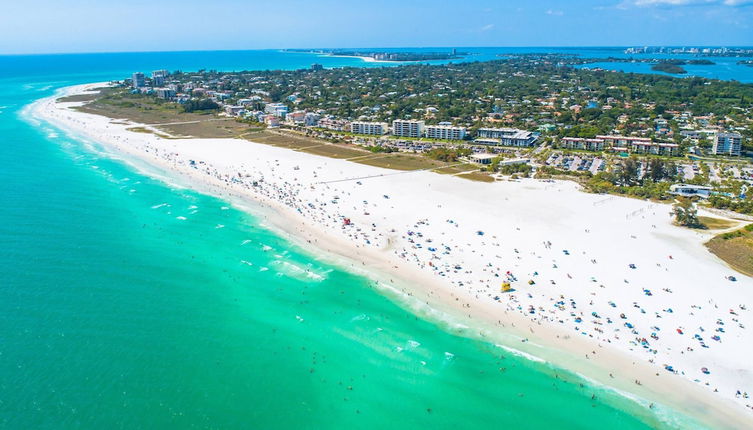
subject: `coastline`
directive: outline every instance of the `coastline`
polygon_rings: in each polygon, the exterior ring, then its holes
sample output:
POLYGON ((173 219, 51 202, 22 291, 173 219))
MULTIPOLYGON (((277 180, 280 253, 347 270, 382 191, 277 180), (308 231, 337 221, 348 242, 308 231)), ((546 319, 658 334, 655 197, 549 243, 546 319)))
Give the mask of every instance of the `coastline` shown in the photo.
MULTIPOLYGON (((592 339, 546 321, 532 320, 513 306, 506 307, 466 289, 451 285, 424 269, 390 255, 395 248, 406 243, 398 237, 386 238, 382 247, 369 246, 330 228, 325 228, 272 197, 252 192, 228 179, 188 166, 184 155, 162 159, 159 154, 143 150, 158 148, 163 151, 191 151, 192 155, 208 156, 197 139, 161 139, 155 135, 131 133, 124 129, 135 125, 112 124, 109 119, 67 110, 68 103, 55 104, 58 94, 51 99, 43 100, 32 108, 32 114, 67 130, 85 135, 109 148, 184 177, 199 190, 241 203, 249 202, 266 206, 265 220, 274 229, 297 245, 321 249, 341 266, 382 282, 381 290, 395 286, 391 295, 407 295, 415 300, 414 309, 426 306, 425 312, 435 309, 444 316, 450 316, 450 324, 468 326, 459 330, 462 334, 500 342, 601 383, 658 403, 664 403, 699 419, 708 413, 711 422, 733 428, 750 423, 751 415, 723 397, 711 395, 711 391, 680 377, 665 373, 656 365, 651 365, 640 358, 592 339), (599 352, 583 359, 583 350, 599 352), (642 381, 641 387, 633 384, 634 379, 642 381)), ((312 166, 322 163, 344 171, 349 178, 357 170, 374 176, 389 171, 365 166, 347 167, 344 163, 353 164, 253 143, 228 139, 206 139, 223 148, 243 147, 236 155, 260 157, 267 162, 266 167, 279 167, 274 161, 287 155, 305 171, 307 163, 312 166)), ((439 203, 424 207, 428 213, 457 198, 457 184, 469 185, 458 178, 438 178, 434 173, 410 173, 411 180, 434 188, 425 192, 437 195, 437 199, 421 199, 422 203, 439 203)), ((581 192, 572 184, 525 182, 495 185, 501 197, 514 192, 513 187, 526 189, 540 198, 556 194, 574 195, 581 192)), ((626 203, 622 200, 590 195, 586 201, 593 203, 591 208, 616 204, 620 206, 618 213, 628 216, 638 210, 644 210, 633 217, 645 216, 650 209, 669 211, 647 202, 626 203)), ((539 226, 557 242, 577 243, 583 233, 555 240, 560 230, 571 227, 566 221, 573 215, 564 212, 564 221, 552 220, 554 226, 539 226)), ((697 233, 677 233, 663 227, 660 232, 645 234, 662 236, 663 241, 677 241, 683 248, 697 233)), ((697 241, 688 252, 710 266, 720 266, 720 262, 698 252, 704 248, 697 241)), ((531 208, 512 209, 510 219, 527 231, 526 216, 531 208)), ((374 177, 383 183, 368 189, 369 200, 381 197, 374 188, 388 189, 389 194, 395 193, 394 182, 384 184, 384 177, 374 177)), ((478 222, 490 236, 493 230, 482 217, 468 213, 469 220, 453 218, 463 224, 478 222)), ((506 230, 517 246, 531 248, 530 237, 506 230)), ((234 160, 216 160, 215 171, 226 173, 233 172, 234 160)), ((73 94, 102 84, 67 88, 67 94, 73 94)), ((354 224, 368 226, 367 218, 354 213, 354 224)), ((491 191, 482 184, 473 186, 482 195, 491 191)), ((400 196, 380 201, 380 206, 388 205, 400 196)), ((252 170, 266 168, 257 161, 252 170)), ((397 184, 404 184, 405 175, 400 175, 397 184)), ((524 267, 514 272, 524 274, 528 268, 524 267)), ((525 279, 518 286, 523 294, 525 279)), ((554 209, 568 210, 566 205, 560 207, 555 205, 554 209)), ((516 251, 508 258, 514 262, 516 251)), ((461 241, 472 241, 465 235, 461 241)), ((463 276, 448 275, 457 280, 463 276)))
POLYGON ((333 54, 320 54, 320 56, 328 57, 341 58, 356 58, 360 59, 365 62, 372 63, 393 63, 398 64, 402 62, 397 61, 376 60, 374 57, 360 56, 337 55, 333 54))

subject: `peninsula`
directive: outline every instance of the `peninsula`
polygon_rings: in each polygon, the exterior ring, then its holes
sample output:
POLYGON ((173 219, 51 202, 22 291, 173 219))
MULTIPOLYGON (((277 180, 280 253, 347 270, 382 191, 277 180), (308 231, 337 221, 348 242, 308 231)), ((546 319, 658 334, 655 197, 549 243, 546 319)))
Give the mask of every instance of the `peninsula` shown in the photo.
MULTIPOLYGON (((491 339, 641 397, 648 403, 665 403, 704 422, 723 422, 732 427, 749 419, 753 377, 740 373, 750 355, 753 280, 734 272, 702 246, 718 233, 740 229, 746 222, 699 207, 698 211, 712 226, 707 230, 694 230, 674 225, 671 204, 582 192, 577 182, 556 180, 560 172, 580 173, 593 168, 600 181, 619 164, 616 187, 654 187, 646 175, 652 159, 670 163, 677 147, 634 138, 605 135, 580 139, 618 150, 614 156, 605 148, 592 153, 556 147, 581 141, 548 139, 544 132, 522 134, 492 127, 477 127, 474 138, 460 137, 461 147, 448 146, 455 140, 406 135, 424 129, 418 119, 393 122, 394 146, 361 139, 390 139, 381 134, 357 133, 335 130, 340 119, 322 115, 310 134, 304 128, 308 113, 293 115, 279 97, 298 107, 336 91, 336 86, 323 86, 288 96, 274 76, 253 72, 217 75, 156 73, 164 85, 154 89, 137 75, 106 88, 101 84, 69 88, 61 97, 44 100, 33 107, 36 116, 105 144, 111 150, 186 177, 197 188, 231 200, 256 202, 269 208, 268 222, 302 244, 315 247, 350 269, 367 274, 381 289, 445 313, 464 327, 463 334, 491 339), (178 101, 190 81, 199 100, 188 112, 178 101), (263 107, 263 122, 238 114, 242 105, 263 107), (622 151, 635 152, 640 168, 620 161, 622 151), (229 94, 242 77, 246 91, 241 101, 229 94), (282 130, 281 122, 294 122, 301 117, 304 125, 282 130), (412 146, 429 143, 428 158, 412 146), (543 161, 528 168, 509 167, 530 164, 534 157, 543 161), (505 138, 520 144, 507 148, 505 138), (540 170, 549 176, 535 176, 531 170, 540 170), (491 171, 485 160, 496 162, 491 171)), ((386 101, 376 114, 395 114, 399 103, 386 101)), ((745 165, 735 163, 723 168, 747 172, 745 165)), ((559 69, 559 80, 579 71, 559 69)), ((514 113, 518 104, 509 99, 504 106, 514 113)), ((643 106, 644 101, 630 99, 629 105, 643 106)), ((505 77, 514 81, 519 71, 505 77)))

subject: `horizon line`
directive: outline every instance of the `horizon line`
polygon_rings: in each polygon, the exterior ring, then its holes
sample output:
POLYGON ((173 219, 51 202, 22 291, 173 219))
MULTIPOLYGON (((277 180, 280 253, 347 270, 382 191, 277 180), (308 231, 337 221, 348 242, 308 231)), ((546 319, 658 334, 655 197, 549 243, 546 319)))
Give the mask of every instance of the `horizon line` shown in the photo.
POLYGON ((364 47, 313 47, 257 48, 235 49, 186 49, 164 50, 133 50, 111 51, 53 52, 27 53, 0 53, 0 57, 23 56, 70 55, 128 54, 165 53, 196 52, 230 52, 263 51, 310 50, 343 50, 348 49, 352 50, 363 49, 409 49, 446 48, 453 49, 464 48, 468 49, 479 48, 529 48, 533 49, 548 48, 564 49, 585 48, 626 48, 635 47, 694 48, 753 48, 753 45, 730 45, 658 44, 654 45, 646 44, 635 44, 631 45, 521 45, 517 46, 493 45, 463 46, 440 45, 432 46, 386 46, 364 47))

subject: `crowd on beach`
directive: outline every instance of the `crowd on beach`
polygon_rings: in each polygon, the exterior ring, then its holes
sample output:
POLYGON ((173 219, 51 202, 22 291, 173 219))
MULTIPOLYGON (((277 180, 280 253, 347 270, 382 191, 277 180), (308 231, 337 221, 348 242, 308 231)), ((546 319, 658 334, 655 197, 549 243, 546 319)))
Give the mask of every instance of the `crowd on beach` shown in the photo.
MULTIPOLYGON (((751 322, 750 279, 730 280, 732 272, 710 256, 705 261, 695 261, 697 251, 684 249, 690 233, 674 232, 666 205, 595 196, 579 197, 572 214, 562 209, 576 186, 565 183, 546 184, 530 180, 515 184, 478 184, 427 172, 389 176, 384 170, 290 151, 291 157, 278 156, 284 150, 251 143, 226 141, 221 145, 247 145, 232 156, 220 156, 220 140, 204 145, 182 139, 162 139, 150 134, 122 132, 124 125, 96 125, 98 134, 109 130, 110 143, 128 152, 138 151, 166 166, 203 179, 222 192, 238 192, 277 207, 284 206, 302 223, 315 226, 327 234, 310 238, 316 245, 326 249, 325 235, 349 242, 354 248, 383 254, 397 268, 409 266, 436 279, 443 288, 430 289, 428 295, 458 302, 469 319, 474 319, 473 307, 482 305, 498 308, 498 325, 505 328, 512 313, 525 318, 533 335, 536 327, 553 326, 593 341, 594 349, 582 352, 586 360, 596 358, 606 346, 615 347, 656 366, 656 372, 680 375, 753 409, 753 368, 742 366, 753 351, 753 339, 747 327, 751 322), (474 196, 448 193, 451 182, 488 191, 495 202, 471 203, 474 196), (525 190, 510 191, 515 185, 525 190)), ((63 110, 56 114, 83 130, 95 126, 78 116, 63 110)))

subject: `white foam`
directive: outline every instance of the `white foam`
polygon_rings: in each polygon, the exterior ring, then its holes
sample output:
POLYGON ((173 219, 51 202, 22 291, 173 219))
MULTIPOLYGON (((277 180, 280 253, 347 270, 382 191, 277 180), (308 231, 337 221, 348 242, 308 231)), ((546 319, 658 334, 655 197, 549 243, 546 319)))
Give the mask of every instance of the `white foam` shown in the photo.
POLYGON ((546 360, 540 358, 528 353, 504 345, 498 344, 494 345, 516 356, 521 357, 534 362, 541 363, 546 363, 546 360))

